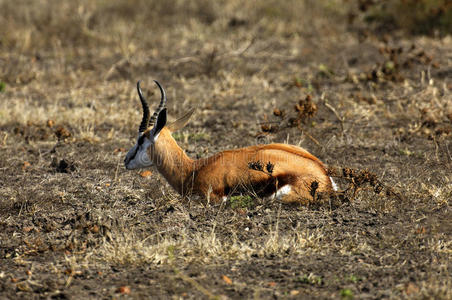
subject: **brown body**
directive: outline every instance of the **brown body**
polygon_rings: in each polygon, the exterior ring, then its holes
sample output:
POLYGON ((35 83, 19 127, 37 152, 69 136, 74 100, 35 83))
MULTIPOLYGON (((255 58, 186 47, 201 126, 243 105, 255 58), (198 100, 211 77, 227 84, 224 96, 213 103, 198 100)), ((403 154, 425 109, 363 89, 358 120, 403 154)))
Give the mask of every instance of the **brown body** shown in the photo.
POLYGON ((284 202, 306 202, 319 198, 314 196, 319 192, 328 192, 333 190, 333 182, 329 177, 323 164, 314 156, 302 148, 290 145, 280 144, 260 145, 221 152, 207 158, 196 160, 189 158, 172 137, 171 132, 183 128, 189 120, 194 110, 190 111, 182 117, 171 123, 167 124, 166 93, 161 85, 155 81, 161 92, 161 100, 159 106, 152 116, 147 103, 140 89, 140 81, 137 82, 137 89, 143 109, 143 117, 139 127, 137 143, 129 150, 124 161, 126 169, 135 169, 148 167, 155 165, 159 171, 176 191, 185 196, 194 194, 205 198, 209 201, 217 202, 223 200, 229 195, 244 193, 252 194, 262 197, 273 197, 284 202))
POLYGON ((302 148, 290 145, 282 144, 257 145, 239 149, 224 151, 207 158, 196 160, 189 158, 172 137, 170 129, 163 127, 154 145, 148 148, 148 154, 160 172, 167 180, 174 189, 184 196, 192 194, 200 195, 211 201, 218 202, 225 196, 242 192, 255 194, 261 197, 269 197, 282 188, 286 187, 285 191, 290 191, 281 197, 282 202, 305 202, 313 199, 312 194, 312 186, 318 192, 332 191, 332 183, 323 164, 314 156, 302 148), (261 170, 250 169, 250 163, 260 163, 265 167, 261 170), (266 167, 267 163, 271 163, 270 171, 266 167))

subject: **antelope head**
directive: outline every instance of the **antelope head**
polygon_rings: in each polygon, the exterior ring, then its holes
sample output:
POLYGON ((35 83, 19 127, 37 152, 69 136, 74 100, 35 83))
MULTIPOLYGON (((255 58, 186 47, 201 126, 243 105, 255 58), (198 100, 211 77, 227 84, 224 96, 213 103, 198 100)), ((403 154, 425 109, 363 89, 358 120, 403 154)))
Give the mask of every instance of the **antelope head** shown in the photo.
POLYGON ((143 117, 138 132, 138 136, 136 144, 130 149, 126 156, 124 161, 126 169, 135 169, 148 167, 153 165, 152 159, 148 155, 148 148, 154 145, 158 138, 161 130, 165 126, 167 121, 166 102, 167 100, 165 91, 162 86, 158 82, 154 80, 161 92, 161 99, 160 104, 154 113, 151 118, 149 107, 146 100, 143 95, 140 86, 140 81, 137 82, 137 89, 143 110, 143 117))

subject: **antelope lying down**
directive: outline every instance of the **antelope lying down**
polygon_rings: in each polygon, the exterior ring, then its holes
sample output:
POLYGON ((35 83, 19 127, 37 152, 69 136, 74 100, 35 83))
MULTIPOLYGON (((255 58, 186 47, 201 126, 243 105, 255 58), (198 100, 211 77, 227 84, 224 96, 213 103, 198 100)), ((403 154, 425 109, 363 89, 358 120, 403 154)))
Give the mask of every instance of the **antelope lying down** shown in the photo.
POLYGON ((125 166, 128 170, 148 167, 155 165, 173 188, 183 196, 192 195, 198 195, 205 198, 209 201, 217 202, 226 199, 228 195, 240 193, 251 193, 261 197, 271 197, 286 202, 304 202, 313 200, 313 188, 317 192, 328 192, 335 188, 335 184, 327 174, 326 169, 320 160, 302 148, 285 144, 277 144, 259 145, 238 149, 224 151, 209 157, 195 160, 188 157, 172 136, 172 132, 184 127, 191 117, 193 110, 174 122, 167 124, 166 97, 165 89, 156 81, 161 93, 161 101, 159 106, 151 117, 148 105, 140 88, 140 82, 136 83, 143 110, 143 117, 139 128, 137 144, 128 151, 125 160, 125 166))

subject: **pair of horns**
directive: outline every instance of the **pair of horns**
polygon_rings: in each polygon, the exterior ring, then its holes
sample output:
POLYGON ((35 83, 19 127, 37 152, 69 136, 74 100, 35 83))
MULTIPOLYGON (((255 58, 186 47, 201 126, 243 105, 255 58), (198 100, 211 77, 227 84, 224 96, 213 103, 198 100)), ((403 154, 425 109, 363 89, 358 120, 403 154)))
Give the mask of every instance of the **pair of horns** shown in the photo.
POLYGON ((155 84, 156 83, 160 90, 161 94, 161 100, 159 105, 151 118, 149 107, 146 100, 143 95, 140 86, 141 81, 137 81, 137 88, 140 99, 143 109, 143 116, 139 129, 139 133, 140 133, 144 132, 147 128, 153 126, 156 120, 158 115, 162 109, 166 107, 166 105, 167 99, 165 90, 163 88, 158 81, 154 80, 155 84))

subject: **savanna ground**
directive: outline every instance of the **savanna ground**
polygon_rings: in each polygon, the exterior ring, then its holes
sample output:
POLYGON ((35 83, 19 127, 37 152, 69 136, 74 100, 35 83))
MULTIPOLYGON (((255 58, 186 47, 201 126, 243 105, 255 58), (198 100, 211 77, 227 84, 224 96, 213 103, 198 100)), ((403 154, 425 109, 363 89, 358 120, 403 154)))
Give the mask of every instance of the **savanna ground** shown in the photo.
MULTIPOLYGON (((359 10, 352 1, 110 1, 0 1, 0 298, 257 298, 381 298, 452 299, 452 230, 450 206, 452 191, 452 37, 436 29, 426 35, 415 35, 392 22, 367 23, 365 0, 359 10), (139 78, 151 102, 157 104, 159 95, 152 79, 157 79, 167 88, 169 115, 175 118, 194 106, 197 112, 188 126, 174 136, 191 157, 204 157, 219 150, 267 142, 285 142, 303 146, 329 165, 369 171, 399 195, 376 193, 370 184, 346 191, 348 201, 311 206, 287 205, 239 196, 221 205, 182 200, 154 170, 152 174, 123 169, 125 152, 134 142, 142 113, 134 85, 139 78), (293 107, 308 95, 312 96, 312 114, 304 116, 293 107)), ((350 180, 338 178, 342 191, 350 187, 350 180)))

